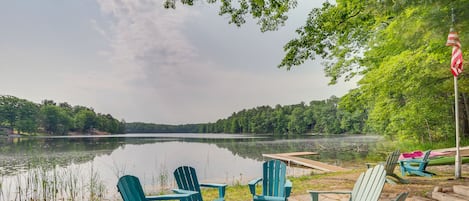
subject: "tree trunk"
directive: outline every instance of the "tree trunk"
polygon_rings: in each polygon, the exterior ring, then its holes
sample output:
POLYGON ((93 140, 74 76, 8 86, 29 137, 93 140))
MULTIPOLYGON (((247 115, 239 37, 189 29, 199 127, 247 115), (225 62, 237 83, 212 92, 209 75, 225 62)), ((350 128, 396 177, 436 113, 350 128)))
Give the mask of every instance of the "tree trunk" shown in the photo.
POLYGON ((432 144, 432 138, 429 125, 428 121, 425 117, 425 121, 427 129, 429 142, 432 144))

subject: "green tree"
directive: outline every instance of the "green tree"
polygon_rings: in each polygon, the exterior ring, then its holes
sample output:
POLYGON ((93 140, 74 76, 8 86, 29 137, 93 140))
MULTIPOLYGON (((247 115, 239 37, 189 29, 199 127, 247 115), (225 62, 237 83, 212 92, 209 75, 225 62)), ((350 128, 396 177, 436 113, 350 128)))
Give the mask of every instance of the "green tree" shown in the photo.
POLYGON ((285 134, 288 132, 288 128, 287 126, 288 124, 287 115, 282 106, 280 105, 276 105, 274 111, 272 115, 273 120, 273 133, 276 134, 285 134))
POLYGON ((20 99, 16 97, 7 95, 5 96, 0 96, 0 123, 4 123, 9 128, 13 129, 15 128, 15 124, 18 119, 20 103, 20 99))
POLYGON ((74 119, 75 125, 78 129, 79 131, 84 132, 90 132, 95 128, 97 128, 97 118, 95 112, 89 109, 82 109, 75 114, 74 119))
POLYGON ((45 131, 50 134, 59 135, 64 135, 68 133, 72 125, 72 119, 65 110, 53 104, 45 104, 47 105, 42 105, 40 109, 41 124, 45 131))
POLYGON ((312 126, 311 127, 313 131, 318 133, 333 134, 339 134, 350 130, 342 130, 340 127, 340 123, 342 116, 339 115, 341 111, 338 108, 338 104, 339 98, 334 96, 324 101, 312 101, 310 104, 311 111, 313 118, 312 126))
POLYGON ((16 130, 20 133, 25 132, 32 133, 36 131, 38 126, 38 112, 39 110, 37 105, 29 101, 12 96, 7 95, 5 96, 0 96, 0 125, 4 124, 5 125, 10 128, 16 130))
MULTIPOLYGON (((286 54, 279 66, 288 69, 319 57, 325 60, 325 71, 332 85, 342 79, 349 80, 358 75, 360 79, 358 88, 346 96, 346 100, 334 108, 327 104, 314 110, 313 130, 337 133, 344 127, 359 126, 351 120, 366 118, 366 125, 360 126, 372 132, 383 134, 391 138, 406 139, 417 141, 433 141, 445 138, 454 133, 452 76, 449 70, 451 48, 444 46, 451 22, 451 8, 455 8, 456 23, 453 28, 461 31, 460 35, 463 51, 467 53, 469 45, 469 35, 462 30, 469 25, 469 13, 463 10, 469 6, 469 1, 463 0, 448 1, 440 0, 384 0, 380 1, 338 0, 334 3, 325 2, 321 8, 312 8, 304 26, 297 30, 298 36, 287 43, 284 47, 286 54), (329 114, 332 116, 322 117, 317 114, 329 114), (348 113, 343 113, 339 108, 344 108, 348 113), (358 109, 354 112, 351 108, 358 109)), ((274 30, 286 21, 286 13, 296 5, 296 0, 241 0, 236 2, 209 0, 209 3, 220 2, 220 14, 231 16, 230 22, 240 26, 248 15, 258 20, 262 30, 274 30)), ((460 79, 460 112, 464 135, 469 136, 469 103, 466 97, 469 90, 469 79, 460 79)), ((291 110, 296 113, 290 117, 289 129, 296 129, 294 125, 302 119, 297 119, 300 110, 291 110)), ((166 1, 165 6, 175 8, 175 1, 166 1)), ((192 5, 194 1, 182 0, 183 4, 192 5)), ((251 126, 258 126, 255 121, 251 126)), ((461 77, 465 78, 465 71, 461 77)))
MULTIPOLYGON (((287 54, 281 65, 288 68, 301 63, 318 55, 333 62, 326 65, 326 72, 334 84, 342 75, 347 79, 358 74, 363 75, 359 83, 359 88, 347 95, 342 104, 345 108, 354 108, 360 111, 368 111, 367 125, 372 131, 394 138, 418 141, 433 141, 444 138, 454 130, 452 103, 452 76, 449 72, 450 48, 444 46, 450 23, 450 7, 456 5, 460 8, 464 8, 469 5, 468 1, 455 1, 453 5, 443 1, 366 1, 362 2, 348 1, 337 1, 336 5, 326 3, 324 7, 313 11, 305 26, 298 30, 299 38, 291 41, 286 45, 287 54), (363 105, 357 107, 358 102, 363 105)), ((456 8, 456 15, 461 19, 466 19, 468 14, 456 8)), ((463 97, 467 92, 467 81, 461 80, 463 97)), ((469 22, 461 21, 454 27, 458 30, 469 22)), ((464 33, 461 33, 463 48, 467 44, 464 33)), ((467 112, 464 107, 460 107, 463 114, 467 112)), ((467 101, 462 101, 461 105, 467 105, 467 101)), ((462 121, 467 122, 466 115, 462 121)))
POLYGON ((18 119, 16 123, 17 129, 19 133, 34 133, 37 131, 39 124, 39 107, 37 104, 30 102, 26 100, 22 100, 20 103, 20 107, 18 109, 18 119))
MULTIPOLYGON (((228 16, 230 24, 235 24, 236 26, 240 26, 246 22, 246 17, 249 15, 255 19, 256 19, 258 24, 260 25, 261 31, 268 31, 277 30, 279 26, 284 25, 288 18, 287 14, 289 10, 297 6, 297 0, 241 0, 237 1, 225 0, 206 0, 206 2, 211 4, 220 3, 219 15, 224 16, 228 16)), ((176 8, 176 0, 164 0, 163 4, 165 8, 176 8)), ((194 5, 194 0, 179 0, 183 4, 190 5, 194 5)))

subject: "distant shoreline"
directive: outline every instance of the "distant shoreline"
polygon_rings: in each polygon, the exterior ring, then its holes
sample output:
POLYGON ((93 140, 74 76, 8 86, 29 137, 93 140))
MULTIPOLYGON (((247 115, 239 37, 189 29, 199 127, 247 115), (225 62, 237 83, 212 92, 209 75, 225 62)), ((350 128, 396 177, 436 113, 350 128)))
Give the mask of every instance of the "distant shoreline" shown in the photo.
MULTIPOLYGON (((44 133, 36 133, 32 134, 26 133, 15 133, 12 129, 0 127, 0 136, 13 137, 21 137, 40 136, 53 136, 55 135, 44 133)), ((93 131, 85 133, 81 132, 69 132, 66 134, 67 136, 82 135, 110 135, 111 133, 103 131, 95 130, 93 130, 93 131)))

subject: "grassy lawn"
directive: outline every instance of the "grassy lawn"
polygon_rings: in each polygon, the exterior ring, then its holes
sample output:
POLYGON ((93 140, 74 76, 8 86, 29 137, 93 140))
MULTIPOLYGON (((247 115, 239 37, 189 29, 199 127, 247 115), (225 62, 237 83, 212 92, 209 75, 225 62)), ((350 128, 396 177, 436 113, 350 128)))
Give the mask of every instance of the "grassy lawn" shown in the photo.
MULTIPOLYGON (((308 189, 325 190, 330 190, 331 187, 336 187, 340 186, 341 189, 352 189, 356 179, 362 170, 351 170, 349 171, 332 173, 311 175, 298 177, 289 177, 293 184, 291 196, 306 195, 308 189), (319 180, 323 181, 327 181, 332 180, 331 182, 314 182, 319 180)), ((252 196, 250 192, 247 184, 245 185, 240 185, 228 186, 226 191, 225 201, 247 201, 252 200, 252 196)), ((215 200, 218 196, 218 191, 215 189, 203 189, 202 192, 204 200, 215 200)), ((263 190, 259 184, 255 192, 260 192, 263 190)))
MULTIPOLYGON (((409 197, 418 196, 425 197, 432 191, 435 186, 450 187, 453 185, 469 185, 469 161, 469 157, 462 158, 464 162, 463 173, 463 179, 459 180, 454 180, 454 158, 446 157, 436 159, 432 159, 431 165, 426 169, 437 174, 433 177, 405 176, 404 178, 411 182, 408 184, 399 184, 395 185, 385 184, 381 198, 384 200, 390 200, 402 192, 410 192, 409 197)), ((307 190, 311 189, 318 190, 351 190, 356 180, 361 172, 365 171, 365 164, 362 168, 354 169, 347 171, 332 173, 319 174, 296 177, 289 177, 293 184, 292 192, 290 200, 310 200, 307 190)), ((248 184, 244 185, 235 185, 227 187, 225 201, 247 201, 252 200, 252 196, 249 191, 248 184)), ((214 189, 203 189, 203 193, 204 200, 215 200, 218 196, 218 191, 214 189)), ((400 176, 399 166, 395 168, 395 173, 400 176)), ((259 186, 256 192, 262 192, 259 186)))

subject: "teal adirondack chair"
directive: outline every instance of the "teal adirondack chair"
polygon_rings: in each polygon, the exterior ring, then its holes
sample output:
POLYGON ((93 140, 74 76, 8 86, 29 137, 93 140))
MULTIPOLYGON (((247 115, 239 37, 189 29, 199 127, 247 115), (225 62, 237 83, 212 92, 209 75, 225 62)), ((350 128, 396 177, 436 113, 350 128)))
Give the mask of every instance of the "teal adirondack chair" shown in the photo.
POLYGON ((401 160, 399 162, 402 176, 405 176, 406 174, 413 175, 423 176, 427 177, 431 177, 436 174, 431 172, 426 171, 426 168, 429 162, 429 158, 431 150, 427 150, 422 158, 413 159, 401 160), (419 166, 413 166, 413 164, 417 164, 419 166))
POLYGON ((143 189, 139 180, 137 177, 130 175, 125 175, 120 178, 117 185, 118 190, 121 196, 124 201, 137 201, 160 200, 183 200, 195 194, 198 194, 198 192, 190 191, 180 191, 179 190, 180 194, 173 194, 153 196, 145 196, 143 189))
POLYGON ((253 196, 253 201, 286 201, 290 195, 292 186, 292 183, 286 177, 286 165, 282 161, 276 160, 271 160, 263 163, 263 177, 250 181, 248 185, 251 193, 253 196), (260 195, 256 194, 256 184, 260 182, 262 180, 262 194, 260 195))
POLYGON ((372 168, 370 168, 365 172, 361 174, 356 182, 352 191, 320 191, 308 190, 312 198, 312 201, 319 201, 319 194, 350 194, 350 201, 377 201, 379 198, 383 189, 386 177, 386 173, 383 165, 379 164, 372 168))
MULTIPOLYGON (((206 183, 199 183, 198 180, 195 169, 192 167, 186 166, 182 166, 178 168, 173 172, 177 184, 179 189, 200 192, 195 194, 184 200, 187 201, 203 201, 200 189, 200 187, 217 188, 219 193, 219 197, 215 201, 223 201, 225 194, 226 184, 206 183)), ((178 193, 181 191, 175 188, 174 192, 178 193)), ((180 192, 183 193, 184 191, 180 192)))
MULTIPOLYGON (((379 163, 382 164, 383 164, 386 172, 386 175, 391 177, 398 181, 399 182, 405 184, 409 183, 408 181, 400 177, 396 174, 394 172, 396 165, 397 167, 399 156, 400 158, 400 150, 395 150, 395 151, 388 155, 386 161, 383 163, 379 163)), ((390 183, 391 184, 396 184, 396 182, 394 180, 387 177, 386 178, 386 182, 390 183)), ((370 168, 372 167, 371 163, 367 163, 367 167, 370 168)))

